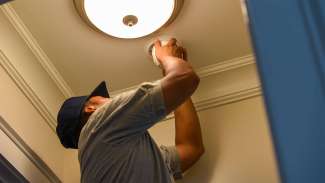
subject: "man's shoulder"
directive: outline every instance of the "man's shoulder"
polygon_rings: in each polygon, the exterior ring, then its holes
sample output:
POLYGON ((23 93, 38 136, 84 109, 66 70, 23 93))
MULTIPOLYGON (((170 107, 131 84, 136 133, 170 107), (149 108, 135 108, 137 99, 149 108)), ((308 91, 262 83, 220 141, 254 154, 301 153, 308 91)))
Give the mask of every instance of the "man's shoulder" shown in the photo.
POLYGON ((122 91, 111 98, 114 99, 114 102, 119 103, 126 101, 131 98, 140 93, 144 92, 148 92, 150 89, 155 88, 159 88, 161 80, 156 80, 151 82, 147 81, 143 82, 134 87, 133 87, 130 89, 122 91))

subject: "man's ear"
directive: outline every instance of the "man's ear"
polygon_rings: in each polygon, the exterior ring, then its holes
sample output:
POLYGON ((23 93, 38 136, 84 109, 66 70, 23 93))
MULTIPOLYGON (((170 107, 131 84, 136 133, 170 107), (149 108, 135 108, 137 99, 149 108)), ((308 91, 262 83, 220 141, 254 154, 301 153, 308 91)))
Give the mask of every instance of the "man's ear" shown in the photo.
POLYGON ((84 108, 84 112, 89 114, 93 113, 96 109, 97 108, 93 105, 86 105, 84 108))

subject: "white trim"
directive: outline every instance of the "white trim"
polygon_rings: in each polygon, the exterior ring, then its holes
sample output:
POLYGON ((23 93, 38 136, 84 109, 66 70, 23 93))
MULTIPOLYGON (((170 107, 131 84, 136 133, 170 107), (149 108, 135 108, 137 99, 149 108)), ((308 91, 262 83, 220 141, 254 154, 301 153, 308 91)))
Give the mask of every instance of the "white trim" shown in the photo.
POLYGON ((222 95, 217 96, 213 97, 203 100, 201 100, 194 105, 196 105, 196 109, 197 111, 201 111, 216 107, 228 104, 246 99, 253 97, 260 96, 262 95, 261 87, 259 86, 255 86, 255 87, 244 89, 238 90, 240 91, 229 92, 222 95))
MULTIPOLYGON (((202 79, 213 75, 220 74, 220 73, 236 69, 250 65, 255 64, 255 60, 253 55, 248 55, 246 56, 240 57, 233 59, 220 62, 204 67, 201 68, 196 71, 198 76, 202 79)), ((119 94, 125 92, 135 89, 137 86, 137 85, 129 87, 119 90, 118 90, 111 92, 110 93, 111 96, 114 96, 119 94)))
POLYGON ((253 55, 249 55, 241 57, 240 57, 229 60, 222 61, 215 64, 209 65, 210 66, 203 67, 197 70, 197 72, 200 78, 204 78, 209 76, 214 75, 231 70, 243 67, 249 65, 250 65, 255 63, 254 59, 255 60, 253 55))
POLYGON ((16 146, 42 173, 45 177, 47 177, 50 182, 55 183, 61 183, 61 181, 56 175, 47 165, 23 140, 10 126, 0 115, 0 128, 9 138, 16 146))
MULTIPOLYGON (((262 95, 262 91, 260 86, 256 86, 254 87, 248 88, 237 91, 225 93, 224 94, 209 98, 195 102, 194 105, 197 112, 198 112, 218 107, 243 100, 254 97, 260 96, 262 95)), ((167 116, 162 121, 168 120, 174 118, 174 114, 172 113, 167 116)))
MULTIPOLYGON (((257 86, 249 88, 244 88, 237 90, 229 91, 217 96, 212 96, 206 99, 200 99, 194 103, 196 111, 201 111, 220 106, 246 99, 253 97, 260 96, 262 95, 261 88, 260 86, 257 86)), ((224 61, 198 69, 197 73, 200 78, 203 79, 207 77, 236 69, 255 64, 255 59, 253 55, 248 55, 241 57, 224 61)), ((127 92, 131 90, 136 89, 137 85, 130 87, 116 91, 110 92, 111 96, 114 96, 124 92, 127 92)), ((167 116, 162 121, 168 120, 174 118, 173 112, 167 116)))
POLYGON ((49 126, 53 131, 55 133, 56 124, 56 120, 55 118, 44 103, 42 102, 38 96, 24 79, 22 75, 16 70, 14 66, 6 56, 3 52, 4 51, 0 50, 0 64, 21 91, 31 103, 39 113, 42 116, 49 126))
POLYGON ((10 4, 5 4, 0 7, 3 12, 14 27, 19 34, 21 36, 32 52, 36 57, 38 61, 54 82, 62 93, 66 98, 70 97, 74 95, 71 89, 63 78, 50 60, 46 53, 45 53, 36 40, 32 34, 25 25, 14 9, 10 4))

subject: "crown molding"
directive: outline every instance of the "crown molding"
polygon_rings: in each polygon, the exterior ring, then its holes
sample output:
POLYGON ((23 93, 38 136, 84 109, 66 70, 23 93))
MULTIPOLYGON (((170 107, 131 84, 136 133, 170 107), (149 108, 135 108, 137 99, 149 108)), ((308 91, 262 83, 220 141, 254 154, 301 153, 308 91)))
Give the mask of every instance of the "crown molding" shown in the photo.
MULTIPOLYGON (((260 86, 253 86, 255 87, 247 88, 239 89, 239 90, 231 92, 226 92, 217 96, 211 97, 206 99, 200 100, 199 101, 194 103, 195 108, 197 112, 199 112, 229 104, 240 101, 259 96, 262 96, 262 91, 260 86)), ((164 121, 175 118, 174 117, 174 115, 175 114, 171 113, 165 117, 162 121, 164 121)))
POLYGON ((67 98, 73 96, 74 94, 71 89, 63 78, 53 64, 47 55, 40 46, 32 34, 28 29, 14 9, 10 4, 5 4, 0 7, 3 12, 18 33, 25 42, 37 59, 37 60, 48 74, 57 86, 63 95, 67 98))
POLYGON ((262 91, 260 86, 253 86, 255 87, 247 88, 243 88, 236 91, 230 92, 226 92, 223 94, 213 97, 201 100, 195 103, 195 104, 197 111, 202 111, 217 107, 235 102, 236 102, 250 98, 260 96, 262 95, 262 91))
MULTIPOLYGON (((209 97, 205 99, 198 99, 194 104, 196 111, 202 111, 228 104, 239 101, 254 97, 261 96, 262 94, 261 88, 258 84, 257 86, 253 86, 248 88, 238 88, 231 90, 209 97)), ((230 71, 251 65, 255 64, 255 59, 253 55, 246 55, 248 56, 239 57, 234 59, 222 61, 199 69, 197 71, 198 76, 202 79, 201 82, 204 82, 204 78, 215 75, 220 74, 224 72, 230 71)), ((136 89, 138 85, 137 85, 123 89, 111 92, 111 95, 114 96, 119 94, 125 92, 136 89)), ((172 113, 167 116, 162 121, 168 120, 174 118, 174 116, 172 113)))
MULTIPOLYGON (((250 65, 255 64, 255 59, 253 55, 248 55, 246 56, 240 57, 229 60, 222 61, 215 64, 214 64, 207 66, 201 68, 196 71, 198 76, 202 79, 206 78, 206 77, 219 74, 223 72, 229 71, 243 67, 250 65)), ((137 86, 137 85, 119 90, 113 91, 109 93, 113 96, 114 96, 119 94, 125 92, 135 89, 137 86)))
POLYGON ((47 165, 23 140, 15 131, 15 130, 11 128, 9 124, 0 116, 0 128, 9 138, 16 146, 41 172, 50 182, 55 183, 61 183, 61 181, 56 175, 47 165))
POLYGON ((20 90, 31 103, 43 118, 55 134, 56 123, 56 119, 55 118, 46 106, 40 99, 38 96, 29 85, 25 80, 21 74, 19 73, 11 62, 6 56, 3 52, 4 51, 0 50, 0 64, 3 69, 4 69, 20 90))
POLYGON ((219 74, 219 73, 228 71, 232 70, 246 66, 253 64, 255 64, 255 59, 253 55, 246 55, 246 56, 235 58, 230 60, 226 60, 218 62, 215 64, 209 65, 201 68, 197 70, 197 73, 201 79, 205 78, 209 76, 219 74))

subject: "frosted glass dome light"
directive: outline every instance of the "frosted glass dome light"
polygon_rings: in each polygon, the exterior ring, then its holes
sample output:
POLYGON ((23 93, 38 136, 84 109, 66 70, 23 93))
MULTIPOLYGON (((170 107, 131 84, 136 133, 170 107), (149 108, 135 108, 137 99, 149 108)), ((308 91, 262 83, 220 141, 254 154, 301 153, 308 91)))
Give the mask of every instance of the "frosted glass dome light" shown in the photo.
POLYGON ((74 0, 75 5, 81 17, 93 28, 111 36, 119 38, 124 38, 126 39, 143 37, 153 33, 168 25, 175 19, 183 3, 183 0, 74 0))

